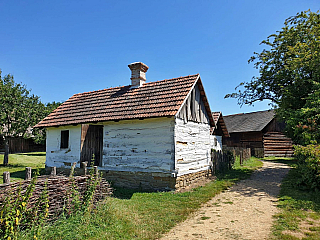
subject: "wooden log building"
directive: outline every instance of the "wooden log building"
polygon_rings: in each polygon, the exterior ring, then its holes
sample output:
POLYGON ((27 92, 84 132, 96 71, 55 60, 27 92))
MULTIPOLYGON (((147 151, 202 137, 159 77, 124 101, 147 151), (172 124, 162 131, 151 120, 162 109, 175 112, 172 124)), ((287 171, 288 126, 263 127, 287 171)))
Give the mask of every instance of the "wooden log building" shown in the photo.
POLYGON ((224 116, 224 121, 227 127, 230 137, 226 138, 223 138, 223 145, 229 147, 239 147, 250 148, 252 156, 261 157, 266 157, 270 156, 281 157, 292 157, 293 153, 292 140, 284 135, 283 132, 285 125, 276 120, 274 110, 268 110, 266 111, 261 111, 243 114, 245 113, 224 116))
POLYGON ((212 136, 210 131, 215 125, 201 79, 199 74, 151 82, 146 82, 146 73, 149 67, 140 61, 129 65, 131 72, 131 85, 77 94, 65 102, 35 127, 46 128, 46 167, 57 167, 58 172, 69 168, 73 162, 77 163, 76 167, 81 168, 81 162, 90 162, 94 155, 94 165, 98 166, 107 180, 113 181, 115 185, 130 188, 136 188, 162 190, 180 189, 209 176, 211 163, 211 142, 212 136))

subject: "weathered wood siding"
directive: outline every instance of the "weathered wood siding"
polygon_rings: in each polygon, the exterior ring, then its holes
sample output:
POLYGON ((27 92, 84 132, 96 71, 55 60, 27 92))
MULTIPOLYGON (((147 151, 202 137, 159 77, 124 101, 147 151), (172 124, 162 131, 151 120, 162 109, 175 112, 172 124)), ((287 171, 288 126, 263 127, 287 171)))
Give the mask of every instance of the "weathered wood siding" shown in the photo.
POLYGON ((211 158, 210 157, 211 152, 210 129, 209 118, 203 102, 201 98, 200 91, 198 85, 195 85, 188 96, 177 115, 174 132, 175 138, 175 169, 177 172, 177 176, 208 170, 210 165, 211 158))
POLYGON ((279 132, 267 132, 264 136, 263 142, 264 144, 264 156, 267 157, 271 156, 280 157, 292 157, 294 153, 291 139, 287 137, 283 134, 279 132))
POLYGON ((78 163, 76 167, 80 167, 80 152, 81 130, 81 124, 76 126, 70 126, 54 128, 47 128, 46 149, 46 166, 51 167, 55 166, 58 167, 70 167, 73 162, 77 162, 78 163), (61 130, 69 130, 69 143, 67 149, 60 149, 61 135, 61 130))
MULTIPOLYGON (((22 137, 9 137, 9 153, 17 153, 36 152, 41 152, 45 151, 46 148, 44 144, 36 144, 33 140, 32 138, 26 139, 25 139, 22 137)), ((3 138, 0 135, 0 152, 4 152, 5 151, 5 147, 3 138)))
POLYGON ((103 126, 101 125, 96 125, 82 124, 81 129, 81 153, 80 158, 81 162, 88 162, 88 166, 92 165, 93 154, 95 160, 93 164, 96 166, 100 166, 101 164, 101 156, 103 145, 103 126))
POLYGON ((179 176, 186 174, 192 173, 209 169, 210 159, 210 125, 205 123, 199 123, 190 121, 186 123, 181 119, 177 118, 175 128, 175 147, 176 169, 179 176))
POLYGON ((155 172, 172 172, 174 169, 174 118, 162 117, 164 118, 158 118, 139 120, 125 120, 118 122, 104 122, 103 145, 102 161, 101 170, 126 171, 155 172))
POLYGON ((191 121, 201 123, 209 123, 209 118, 207 114, 205 106, 202 100, 201 101, 201 96, 200 91, 198 85, 195 85, 195 86, 190 93, 181 108, 177 115, 178 118, 184 120, 185 124, 189 121, 191 121))

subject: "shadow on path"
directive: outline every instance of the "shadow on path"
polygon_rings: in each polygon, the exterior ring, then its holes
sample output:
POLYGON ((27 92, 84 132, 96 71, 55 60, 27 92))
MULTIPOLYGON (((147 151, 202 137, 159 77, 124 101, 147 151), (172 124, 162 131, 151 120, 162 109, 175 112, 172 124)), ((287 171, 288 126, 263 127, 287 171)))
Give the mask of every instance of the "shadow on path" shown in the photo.
POLYGON ((241 195, 250 197, 253 196, 258 196, 263 197, 266 195, 277 198, 279 194, 281 182, 288 172, 290 168, 289 166, 285 164, 266 161, 262 161, 264 162, 264 166, 260 169, 253 173, 249 179, 241 181, 229 191, 234 191, 240 193, 241 195))

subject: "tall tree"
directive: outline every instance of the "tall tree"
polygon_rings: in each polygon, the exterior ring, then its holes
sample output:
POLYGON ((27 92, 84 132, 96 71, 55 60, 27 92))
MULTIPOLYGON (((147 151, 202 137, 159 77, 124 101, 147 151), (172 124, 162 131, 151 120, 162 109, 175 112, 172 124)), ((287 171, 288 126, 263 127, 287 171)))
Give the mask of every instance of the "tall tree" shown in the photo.
MULTIPOLYGON (((53 101, 53 102, 38 106, 38 108, 40 108, 42 109, 38 111, 38 119, 41 120, 43 119, 62 104, 62 102, 57 102, 53 101)), ((45 144, 46 136, 46 134, 45 129, 35 128, 33 130, 32 128, 33 138, 34 142, 35 142, 39 144, 45 144)))
POLYGON ((40 102, 39 97, 29 93, 31 92, 25 88, 26 86, 15 82, 13 76, 9 74, 2 78, 0 70, 0 104, 1 108, 0 115, 0 134, 3 138, 5 145, 5 151, 3 163, 4 165, 8 165, 9 146, 9 137, 19 136, 22 137, 27 137, 31 135, 31 127, 35 125, 41 118, 43 110, 46 107, 40 102))
POLYGON ((255 68, 259 70, 259 76, 253 77, 251 81, 240 83, 236 88, 237 92, 224 96, 227 97, 237 98, 240 105, 246 104, 251 105, 257 101, 270 100, 272 105, 277 109, 277 117, 287 122, 287 133, 298 143, 303 144, 307 144, 313 141, 320 141, 320 103, 319 99, 320 95, 320 18, 319 11, 315 13, 309 10, 300 13, 285 20, 283 28, 260 43, 268 47, 260 53, 255 52, 253 56, 249 59, 249 63, 254 63, 255 68), (245 89, 238 89, 242 87, 245 89))

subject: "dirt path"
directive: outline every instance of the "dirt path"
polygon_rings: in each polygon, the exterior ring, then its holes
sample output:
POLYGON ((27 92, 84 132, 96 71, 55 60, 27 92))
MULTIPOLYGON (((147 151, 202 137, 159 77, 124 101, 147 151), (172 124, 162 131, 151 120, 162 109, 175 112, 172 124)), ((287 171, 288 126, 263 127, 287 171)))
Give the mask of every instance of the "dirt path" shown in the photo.
POLYGON ((192 216, 184 222, 178 225, 162 238, 162 240, 168 239, 172 240, 177 239, 208 239, 212 240, 217 239, 267 239, 270 235, 270 229, 273 221, 272 216, 278 211, 276 205, 282 178, 286 175, 289 169, 288 165, 264 161, 263 167, 255 172, 250 179, 244 180, 235 185, 231 188, 213 198, 208 202, 198 211, 192 216))

